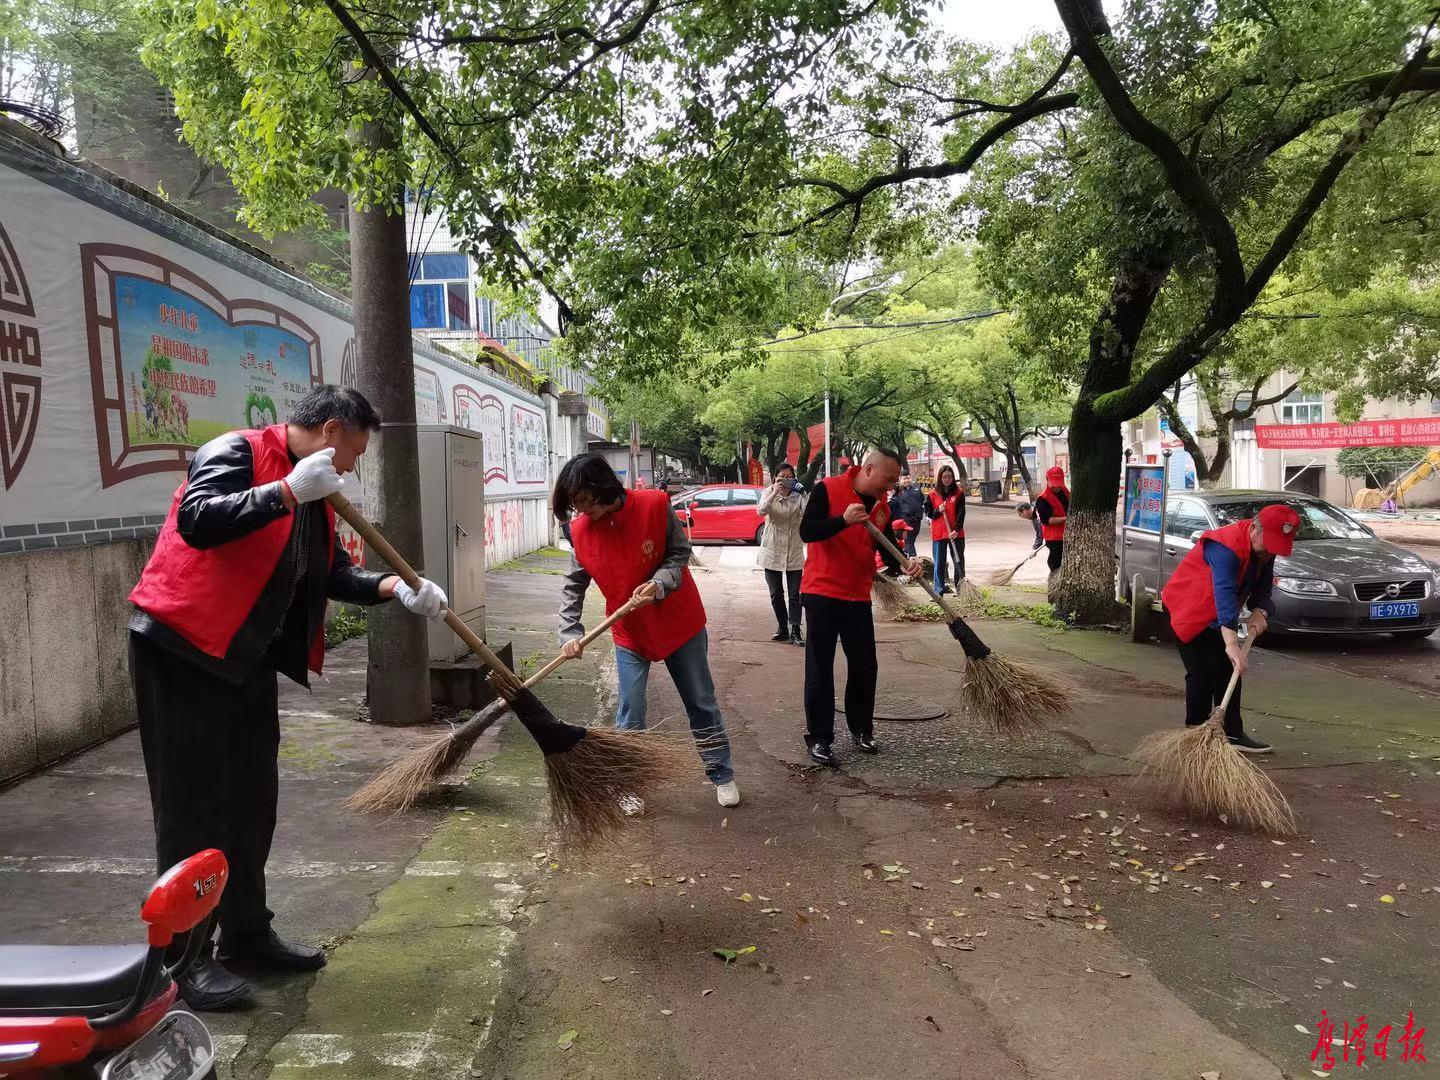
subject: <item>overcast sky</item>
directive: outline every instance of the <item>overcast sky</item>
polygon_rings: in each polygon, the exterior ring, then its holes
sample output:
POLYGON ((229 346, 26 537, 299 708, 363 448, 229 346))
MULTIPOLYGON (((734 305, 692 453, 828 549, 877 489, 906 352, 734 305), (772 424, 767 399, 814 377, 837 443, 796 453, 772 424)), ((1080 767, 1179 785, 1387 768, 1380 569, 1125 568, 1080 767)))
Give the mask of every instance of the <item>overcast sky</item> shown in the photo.
POLYGON ((1003 47, 1013 47, 1034 32, 1059 30, 1062 26, 1053 0, 941 0, 935 18, 936 24, 949 32, 967 40, 1003 47))

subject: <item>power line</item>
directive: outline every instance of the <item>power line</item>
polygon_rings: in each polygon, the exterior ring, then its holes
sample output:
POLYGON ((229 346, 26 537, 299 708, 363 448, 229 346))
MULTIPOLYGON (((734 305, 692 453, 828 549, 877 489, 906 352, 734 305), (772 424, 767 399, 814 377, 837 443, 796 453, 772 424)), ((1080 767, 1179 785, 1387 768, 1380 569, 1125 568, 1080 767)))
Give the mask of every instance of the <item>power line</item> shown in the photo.
POLYGON ((978 320, 1009 313, 1009 309, 991 309, 985 311, 973 312, 952 318, 895 323, 835 324, 810 330, 789 337, 772 339, 758 344, 762 346, 778 344, 832 331, 853 329, 880 330, 914 327, 948 325, 978 320))

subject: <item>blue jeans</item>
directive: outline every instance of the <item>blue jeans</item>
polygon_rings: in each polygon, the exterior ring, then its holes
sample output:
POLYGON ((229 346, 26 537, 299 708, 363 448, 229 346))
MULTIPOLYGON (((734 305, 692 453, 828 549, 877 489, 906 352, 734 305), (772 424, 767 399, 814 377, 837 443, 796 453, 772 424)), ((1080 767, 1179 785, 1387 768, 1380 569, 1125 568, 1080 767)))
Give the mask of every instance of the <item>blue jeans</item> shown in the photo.
MULTIPOLYGON (((691 728, 708 778, 717 785, 728 782, 734 778, 730 749, 722 715, 717 705, 713 681, 708 665, 708 634, 704 629, 664 660, 687 712, 691 728)), ((616 727, 623 730, 645 730, 647 709, 646 694, 651 662, 624 647, 617 646, 616 655, 619 689, 619 704, 616 716, 616 727)))
POLYGON ((947 571, 947 564, 951 543, 954 547, 957 565, 953 569, 954 580, 957 585, 964 576, 964 538, 951 541, 936 540, 932 542, 932 553, 934 566, 933 583, 936 592, 941 592, 946 587, 947 571))

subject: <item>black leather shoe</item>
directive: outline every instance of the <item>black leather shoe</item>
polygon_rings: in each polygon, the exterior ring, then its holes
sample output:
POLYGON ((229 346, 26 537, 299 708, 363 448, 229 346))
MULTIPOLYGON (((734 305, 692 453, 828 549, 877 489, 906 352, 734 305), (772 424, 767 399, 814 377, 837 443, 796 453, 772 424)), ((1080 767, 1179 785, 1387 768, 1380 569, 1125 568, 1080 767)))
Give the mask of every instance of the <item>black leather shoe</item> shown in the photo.
POLYGON ((803 646, 805 642, 800 629, 796 627, 790 631, 789 641, 792 645, 799 646, 803 646))
POLYGON ((879 748, 878 744, 872 735, 854 736, 854 743, 857 749, 867 754, 875 755, 879 753, 879 748))
POLYGON ((244 1001, 252 994, 252 988, 249 983, 220 965, 213 957, 202 955, 188 970, 176 979, 179 995, 190 1007, 198 1011, 218 1011, 232 1008, 244 1001))
POLYGON ((308 972, 318 970, 327 964, 324 950, 282 940, 272 928, 263 939, 232 942, 222 938, 219 949, 219 959, 263 970, 286 972, 308 972))
POLYGON ((809 755, 813 762, 826 766, 834 767, 837 763, 829 744, 817 743, 810 746, 809 755))
POLYGON ((770 640, 777 642, 781 642, 786 641, 789 637, 789 632, 786 628, 782 626, 777 631, 770 640))

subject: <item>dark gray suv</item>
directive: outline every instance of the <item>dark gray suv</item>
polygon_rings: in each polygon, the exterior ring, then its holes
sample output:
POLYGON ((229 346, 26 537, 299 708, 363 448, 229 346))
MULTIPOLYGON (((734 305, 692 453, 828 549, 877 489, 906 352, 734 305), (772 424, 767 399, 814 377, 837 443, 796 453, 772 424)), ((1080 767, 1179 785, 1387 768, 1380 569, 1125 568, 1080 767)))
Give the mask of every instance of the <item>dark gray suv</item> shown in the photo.
MULTIPOLYGON (((1155 591, 1162 568, 1166 581, 1204 531, 1254 516, 1263 506, 1283 502, 1300 514, 1301 524, 1291 556, 1276 559, 1275 613, 1271 630, 1290 633, 1393 634, 1400 638, 1424 638, 1440 627, 1440 567, 1397 545, 1378 538, 1369 528, 1325 500, 1293 493, 1239 490, 1187 491, 1168 496, 1165 536, 1128 532, 1124 538, 1126 581, 1139 573, 1148 588, 1155 591)), ((1117 556, 1122 542, 1117 532, 1117 556)))

